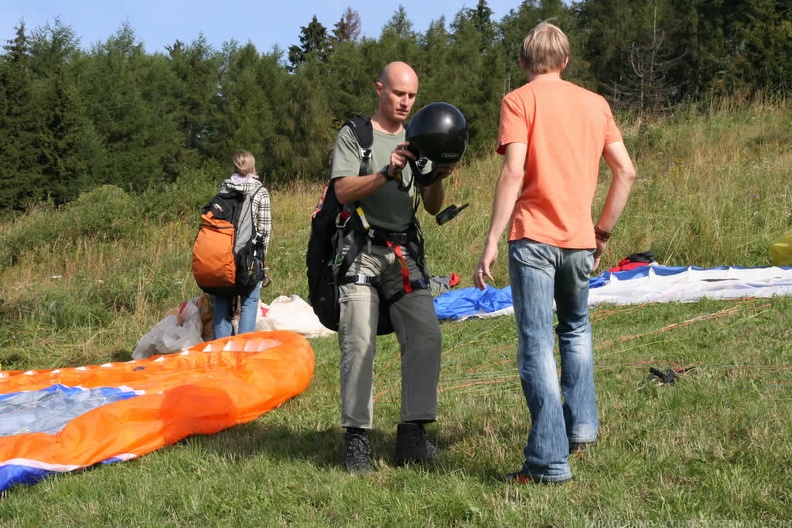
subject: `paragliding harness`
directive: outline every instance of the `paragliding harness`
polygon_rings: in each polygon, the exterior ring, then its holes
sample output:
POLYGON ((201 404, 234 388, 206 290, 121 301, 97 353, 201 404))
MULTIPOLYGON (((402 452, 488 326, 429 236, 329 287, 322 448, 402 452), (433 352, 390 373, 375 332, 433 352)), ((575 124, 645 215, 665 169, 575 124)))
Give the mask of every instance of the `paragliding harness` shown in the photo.
MULTIPOLYGON (((337 331, 340 317, 339 286, 347 284, 371 285, 380 293, 378 335, 393 333, 393 328, 389 315, 389 307, 411 291, 429 288, 429 276, 424 257, 424 239, 416 215, 420 197, 418 192, 414 192, 413 223, 406 232, 395 233, 370 225, 359 202, 345 205, 340 204, 335 193, 334 182, 332 179, 326 186, 312 216, 311 229, 306 258, 310 302, 321 323, 329 329, 337 331), (402 268, 403 289, 389 298, 383 298, 377 277, 360 274, 347 276, 350 267, 364 245, 370 251, 372 245, 389 247, 393 250, 402 268), (423 276, 419 279, 411 281, 402 249, 404 247, 420 268, 423 276), (351 231, 353 242, 344 253, 345 239, 351 231)), ((359 175, 370 174, 371 149, 373 142, 373 133, 370 117, 356 116, 344 124, 352 129, 360 149, 361 160, 359 175)), ((402 190, 410 190, 402 186, 402 190)))

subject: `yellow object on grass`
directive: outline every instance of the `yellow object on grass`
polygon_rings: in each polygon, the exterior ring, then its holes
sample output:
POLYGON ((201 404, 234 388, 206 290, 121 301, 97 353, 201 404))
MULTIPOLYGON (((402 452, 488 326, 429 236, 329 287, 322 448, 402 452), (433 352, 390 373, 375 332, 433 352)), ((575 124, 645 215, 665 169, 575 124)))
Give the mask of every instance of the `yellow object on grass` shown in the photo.
POLYGON ((792 231, 791 229, 771 244, 770 253, 771 260, 774 266, 792 266, 792 231))

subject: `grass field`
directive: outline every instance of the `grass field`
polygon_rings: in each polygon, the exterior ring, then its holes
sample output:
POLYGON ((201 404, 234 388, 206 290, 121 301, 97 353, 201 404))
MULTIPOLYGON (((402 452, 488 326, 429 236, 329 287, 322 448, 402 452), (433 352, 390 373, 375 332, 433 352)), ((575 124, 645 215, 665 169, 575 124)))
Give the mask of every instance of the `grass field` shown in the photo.
MULTIPOLYGON (((342 463, 343 434, 339 426, 338 349, 334 337, 312 340, 317 363, 313 382, 303 394, 252 422, 209 436, 194 436, 135 460, 48 478, 33 486, 12 488, 0 501, 0 526, 531 526, 792 526, 792 297, 593 308, 596 378, 602 426, 598 445, 583 457, 572 459, 573 485, 517 487, 503 483, 500 476, 519 467, 530 422, 515 368, 516 336, 512 317, 444 323, 439 422, 428 429, 443 451, 441 462, 427 467, 396 468, 391 464, 399 409, 399 358, 395 336, 379 338, 375 379, 375 429, 371 438, 378 471, 363 477, 346 475, 342 463), (674 385, 662 385, 649 375, 649 367, 683 371, 674 385)), ((59 210, 46 206, 0 223, 0 362, 4 369, 42 369, 129 360, 136 343, 168 310, 198 293, 190 274, 189 254, 199 208, 212 194, 222 175, 195 172, 183 181, 138 197, 116 188, 102 188, 59 210)), ((605 269, 632 252, 652 250, 662 265, 767 266, 770 243, 792 227, 792 104, 769 98, 740 103, 718 102, 678 111, 675 116, 640 125, 621 115, 620 122, 640 175, 602 264, 605 269)), ((466 287, 484 241, 498 157, 470 157, 447 186, 447 202, 471 206, 444 227, 424 217, 429 261, 435 274, 459 273, 466 287)), ((309 216, 321 188, 317 185, 272 190, 274 231, 269 263, 273 284, 261 294, 266 302, 280 295, 306 295, 304 255, 309 216)), ((494 270, 498 287, 507 285, 505 247, 494 270)), ((599 210, 608 179, 604 171, 595 211, 599 210)))

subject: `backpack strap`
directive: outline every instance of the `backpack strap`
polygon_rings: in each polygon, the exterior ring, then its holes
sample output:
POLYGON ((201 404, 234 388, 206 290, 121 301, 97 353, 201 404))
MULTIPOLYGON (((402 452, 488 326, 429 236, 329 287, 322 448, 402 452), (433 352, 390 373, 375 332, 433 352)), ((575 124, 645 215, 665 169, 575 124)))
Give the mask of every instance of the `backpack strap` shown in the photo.
POLYGON ((359 284, 368 284, 376 287, 378 282, 374 277, 361 274, 357 274, 353 277, 346 277, 347 272, 358 255, 362 246, 366 243, 365 232, 358 226, 360 219, 355 216, 354 212, 342 212, 339 216, 343 215, 345 219, 336 222, 336 231, 333 236, 334 254, 334 258, 332 264, 334 279, 338 285, 348 284, 352 283, 359 284), (344 252, 345 236, 350 229, 353 234, 353 243, 348 247, 346 252, 344 252))
POLYGON ((366 175, 371 173, 370 170, 371 155, 373 140, 373 129, 370 117, 359 115, 355 115, 346 122, 344 126, 349 126, 353 133, 357 141, 360 148, 361 162, 359 171, 359 175, 366 175))

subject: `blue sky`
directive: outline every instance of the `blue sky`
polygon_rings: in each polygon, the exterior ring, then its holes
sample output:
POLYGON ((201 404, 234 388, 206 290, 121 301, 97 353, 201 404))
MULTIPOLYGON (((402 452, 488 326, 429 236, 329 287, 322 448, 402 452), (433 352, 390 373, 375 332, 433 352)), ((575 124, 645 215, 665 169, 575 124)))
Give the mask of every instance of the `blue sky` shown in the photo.
MULTIPOLYGON (((14 37, 14 29, 23 20, 28 31, 53 23, 58 17, 62 24, 71 27, 83 48, 89 49, 92 45, 106 41, 126 22, 130 24, 138 40, 144 43, 147 53, 165 52, 165 47, 179 40, 190 44, 202 33, 213 47, 220 49, 223 43, 233 39, 243 44, 251 41, 260 52, 269 52, 276 43, 285 51, 290 45, 299 44, 300 28, 308 25, 313 15, 330 31, 349 6, 360 13, 363 36, 377 38, 383 26, 402 4, 415 31, 424 32, 431 21, 445 17, 448 25, 461 8, 475 8, 478 0, 258 0, 194 0, 188 1, 164 0, 0 0, 0 45, 14 37)), ((499 21, 510 11, 519 7, 521 0, 487 0, 495 21, 499 21)))

